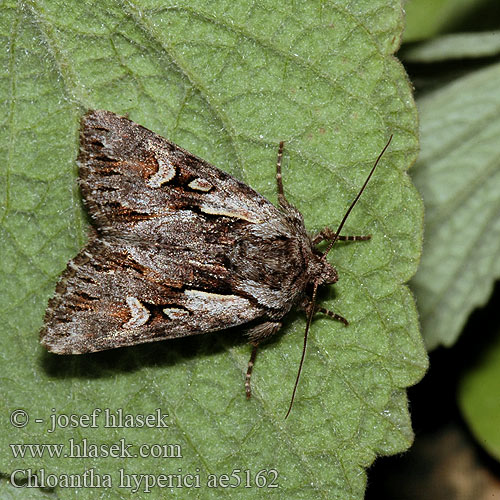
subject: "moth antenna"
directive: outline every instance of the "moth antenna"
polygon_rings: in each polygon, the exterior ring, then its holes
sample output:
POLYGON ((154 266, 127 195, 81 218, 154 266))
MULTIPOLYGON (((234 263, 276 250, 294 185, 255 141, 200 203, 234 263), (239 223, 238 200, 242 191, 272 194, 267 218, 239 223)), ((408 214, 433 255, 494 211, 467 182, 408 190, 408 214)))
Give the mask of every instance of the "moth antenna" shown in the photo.
POLYGON ((393 135, 391 135, 387 143, 377 158, 373 166, 362 187, 354 200, 351 204, 344 216, 336 231, 335 230, 335 235, 324 253, 322 258, 325 259, 327 255, 331 249, 338 239, 341 231, 347 219, 363 192, 367 185, 379 162, 382 157, 392 141, 393 135))
POLYGON ((315 313, 315 306, 318 283, 315 281, 312 296, 310 304, 310 311, 307 318, 307 322, 304 337, 303 349, 301 358, 296 379, 289 407, 287 412, 285 416, 285 420, 287 419, 291 411, 294 401, 295 396, 303 365, 306 351, 308 334, 314 313, 315 313))
MULTIPOLYGON (((387 143, 377 158, 373 166, 362 187, 346 212, 333 238, 323 255, 322 259, 326 259, 327 255, 337 240, 339 239, 340 233, 348 217, 362 194, 375 170, 380 160, 392 141, 393 135, 391 135, 387 143)), ((289 407, 285 417, 287 419, 291 411, 294 401, 301 373, 305 358, 308 335, 313 316, 315 312, 315 307, 318 284, 315 281, 310 304, 310 311, 307 318, 307 322, 304 337, 304 341, 302 354, 294 387, 289 407)), ((278 164, 280 164, 282 147, 281 143, 278 164)), ((282 179, 278 179, 278 187, 279 185, 279 181, 282 179)))

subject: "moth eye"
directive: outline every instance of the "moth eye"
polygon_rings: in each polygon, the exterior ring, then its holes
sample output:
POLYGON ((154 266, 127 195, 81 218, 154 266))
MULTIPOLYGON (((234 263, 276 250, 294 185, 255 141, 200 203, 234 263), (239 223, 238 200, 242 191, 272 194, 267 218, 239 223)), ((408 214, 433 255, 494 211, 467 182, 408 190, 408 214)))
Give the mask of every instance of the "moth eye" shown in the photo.
POLYGON ((150 311, 136 298, 130 296, 126 298, 126 302, 130 310, 131 317, 129 321, 121 326, 125 328, 137 328, 144 325, 150 317, 150 311))
POLYGON ((158 171, 150 177, 146 183, 149 187, 156 188, 160 187, 174 178, 176 174, 176 170, 173 164, 169 160, 154 154, 158 164, 158 171))
POLYGON ((202 178, 196 178, 189 183, 188 186, 190 188, 197 191, 206 192, 210 191, 213 187, 211 183, 206 180, 202 178))

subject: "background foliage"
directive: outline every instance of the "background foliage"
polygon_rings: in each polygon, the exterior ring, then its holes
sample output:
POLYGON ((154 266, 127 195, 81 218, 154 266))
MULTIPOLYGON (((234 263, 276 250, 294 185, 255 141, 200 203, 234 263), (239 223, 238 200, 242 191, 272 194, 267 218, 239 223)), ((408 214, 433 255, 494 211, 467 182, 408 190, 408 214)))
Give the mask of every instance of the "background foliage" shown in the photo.
POLYGON ((429 374, 423 383, 410 391, 415 426, 419 431, 415 445, 407 456, 380 462, 372 471, 374 481, 368 491, 368 498, 402 498, 415 500, 445 497, 451 499, 484 499, 499 496, 498 467, 500 435, 498 424, 500 420, 498 362, 500 354, 498 338, 499 269, 498 258, 500 199, 500 158, 498 98, 500 5, 495 1, 472 2, 459 0, 432 2, 415 0, 406 3, 408 18, 405 40, 422 42, 404 44, 399 53, 416 88, 417 105, 420 112, 421 151, 416 165, 410 172, 423 198, 426 210, 423 253, 420 267, 412 283, 416 298, 426 345, 431 350, 429 374))

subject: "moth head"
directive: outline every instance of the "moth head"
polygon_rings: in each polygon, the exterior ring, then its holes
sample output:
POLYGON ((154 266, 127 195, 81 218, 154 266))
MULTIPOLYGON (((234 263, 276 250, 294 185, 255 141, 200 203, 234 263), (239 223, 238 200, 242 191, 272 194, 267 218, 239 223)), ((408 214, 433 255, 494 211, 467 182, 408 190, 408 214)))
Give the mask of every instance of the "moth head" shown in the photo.
POLYGON ((325 259, 320 258, 319 260, 320 266, 318 274, 315 280, 318 285, 333 284, 338 281, 338 273, 335 267, 334 267, 325 259))

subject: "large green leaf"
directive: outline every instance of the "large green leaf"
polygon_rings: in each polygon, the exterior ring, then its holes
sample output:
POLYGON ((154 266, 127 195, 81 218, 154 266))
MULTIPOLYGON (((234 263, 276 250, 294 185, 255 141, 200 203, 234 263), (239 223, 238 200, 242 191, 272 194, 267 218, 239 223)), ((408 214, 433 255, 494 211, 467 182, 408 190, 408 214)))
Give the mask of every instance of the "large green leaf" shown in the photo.
MULTIPOLYGON (((421 247, 422 204, 405 171, 417 154, 416 113, 408 83, 400 64, 392 57, 402 30, 401 4, 397 1, 347 2, 168 2, 63 2, 41 1, 3 4, 1 22, 3 68, 1 147, 1 341, 3 406, 10 412, 22 408, 31 417, 27 427, 14 428, 4 414, 1 433, 1 471, 29 468, 59 475, 89 470, 112 476, 113 487, 98 491, 102 498, 128 498, 130 489, 118 487, 120 468, 129 474, 199 474, 203 488, 153 488, 149 498, 163 498, 165 494, 196 498, 261 496, 261 488, 207 488, 206 476, 247 469, 253 481, 260 470, 277 469, 279 489, 264 489, 280 498, 362 498, 366 478, 364 471, 378 454, 392 454, 406 449, 413 440, 404 388, 418 381, 426 369, 426 356, 419 334, 413 298, 403 283, 414 274, 421 247), (330 258, 339 270, 340 282, 320 296, 323 303, 351 320, 348 328, 323 317, 313 323, 306 362, 292 414, 284 420, 300 357, 305 322, 302 314, 291 314, 279 336, 260 351, 254 373, 254 398, 245 401, 243 381, 250 349, 238 331, 158 343, 85 356, 59 357, 45 353, 36 340, 46 304, 66 263, 84 244, 87 224, 75 180, 79 117, 86 108, 107 108, 128 116, 242 179, 275 201, 274 167, 278 140, 286 140, 284 179, 287 196, 300 208, 311 230, 337 225, 391 133, 394 141, 346 225, 346 233, 373 233, 372 241, 337 245, 330 258), (179 444, 183 458, 52 458, 14 457, 9 444, 81 442, 84 438, 93 443, 113 444, 123 438, 137 453, 140 443, 179 444), (75 427, 48 432, 51 414, 87 414, 96 408, 139 414, 154 413, 157 408, 168 415, 168 429, 130 428, 95 428, 75 427)), ((63 498, 95 497, 95 490, 83 487, 60 489, 63 498)))
POLYGON ((497 83, 500 76, 500 64, 476 72, 422 98, 419 102, 421 117, 421 154, 413 172, 414 179, 423 196, 426 207, 425 242, 421 265, 413 281, 425 340, 430 349, 442 344, 448 346, 455 342, 470 312, 476 307, 485 303, 491 292, 494 282, 500 275, 499 245, 500 237, 500 144, 498 140, 500 132, 500 120, 497 112, 500 105, 500 90, 497 83))

